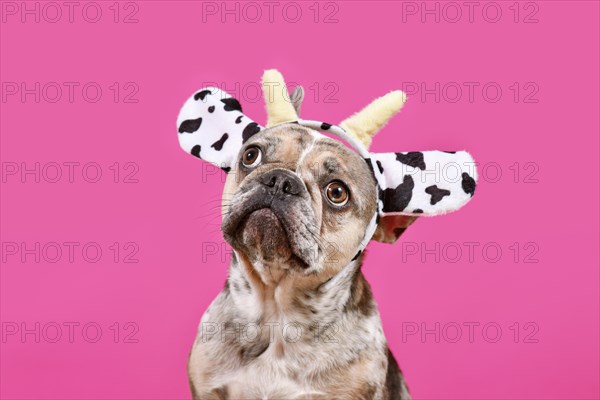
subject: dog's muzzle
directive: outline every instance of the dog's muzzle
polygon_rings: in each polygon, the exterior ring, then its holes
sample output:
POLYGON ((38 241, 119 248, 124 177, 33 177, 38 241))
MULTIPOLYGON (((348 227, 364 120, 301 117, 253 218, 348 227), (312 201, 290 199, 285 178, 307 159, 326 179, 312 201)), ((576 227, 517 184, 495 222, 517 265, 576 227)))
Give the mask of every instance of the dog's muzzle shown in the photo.
POLYGON ((304 185, 296 174, 284 169, 275 169, 266 173, 259 178, 259 181, 268 188, 268 193, 272 195, 274 201, 286 201, 291 196, 298 196, 302 193, 306 193, 307 191, 304 185))
POLYGON ((318 232, 308 190, 300 178, 294 172, 281 168, 270 170, 255 178, 240 191, 238 197, 233 201, 223 222, 222 228, 226 241, 230 243, 234 249, 242 248, 268 261, 279 259, 296 259, 297 265, 305 269, 314 264, 319 256, 319 250, 315 237, 318 232))

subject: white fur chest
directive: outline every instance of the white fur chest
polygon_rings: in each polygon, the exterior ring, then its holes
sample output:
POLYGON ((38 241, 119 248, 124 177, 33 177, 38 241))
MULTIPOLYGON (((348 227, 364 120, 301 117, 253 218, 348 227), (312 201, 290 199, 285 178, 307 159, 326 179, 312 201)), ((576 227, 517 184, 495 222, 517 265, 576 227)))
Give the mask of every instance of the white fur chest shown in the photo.
POLYGON ((228 393, 232 398, 271 399, 282 399, 309 398, 316 395, 325 395, 317 391, 304 377, 307 371, 299 371, 295 369, 303 367, 297 365, 298 355, 279 355, 276 346, 270 346, 261 356, 245 367, 241 368, 225 377, 228 381, 226 385, 228 393))

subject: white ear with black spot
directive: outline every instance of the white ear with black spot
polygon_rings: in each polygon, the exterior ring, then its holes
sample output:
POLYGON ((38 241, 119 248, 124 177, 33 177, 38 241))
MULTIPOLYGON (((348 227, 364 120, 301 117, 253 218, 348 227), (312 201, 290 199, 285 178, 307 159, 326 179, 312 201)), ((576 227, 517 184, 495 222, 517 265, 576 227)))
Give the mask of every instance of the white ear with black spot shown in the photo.
POLYGON ((465 205, 471 198, 475 191, 477 176, 476 165, 470 154, 464 151, 453 152, 435 151, 391 153, 372 153, 369 160, 373 168, 373 172, 379 186, 379 196, 382 203, 382 210, 381 215, 430 216, 440 215, 455 211, 465 205))
POLYGON ((177 121, 179 143, 186 152, 220 167, 227 172, 231 169, 244 142, 263 128, 244 114, 243 115, 240 102, 223 90, 213 87, 206 87, 198 91, 187 100, 180 111, 177 121))

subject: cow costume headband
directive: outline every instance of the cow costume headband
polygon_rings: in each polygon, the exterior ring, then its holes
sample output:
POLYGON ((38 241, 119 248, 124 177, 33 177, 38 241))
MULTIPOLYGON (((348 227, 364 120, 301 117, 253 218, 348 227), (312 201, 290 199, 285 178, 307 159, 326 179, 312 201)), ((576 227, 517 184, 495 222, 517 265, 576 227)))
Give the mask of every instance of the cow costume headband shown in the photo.
MULTIPOLYGON (((300 119, 298 113, 303 94, 300 86, 287 98, 278 89, 285 88, 283 77, 276 70, 268 70, 262 78, 268 117, 267 128, 284 123, 296 123, 311 129, 336 135, 351 145, 369 163, 378 186, 378 210, 367 230, 363 246, 371 239, 380 218, 395 217, 395 229, 407 227, 418 216, 435 216, 458 210, 470 200, 475 191, 477 176, 474 159, 465 151, 450 152, 440 151, 372 153, 367 150, 372 137, 404 104, 406 97, 402 91, 394 91, 374 101, 363 110, 344 121, 338 126, 322 122, 300 119)), ((187 152, 219 167, 228 173, 235 164, 243 144, 252 136, 265 129, 244 114, 240 102, 221 89, 208 87, 199 90, 184 103, 177 120, 178 134, 181 147, 187 152)))

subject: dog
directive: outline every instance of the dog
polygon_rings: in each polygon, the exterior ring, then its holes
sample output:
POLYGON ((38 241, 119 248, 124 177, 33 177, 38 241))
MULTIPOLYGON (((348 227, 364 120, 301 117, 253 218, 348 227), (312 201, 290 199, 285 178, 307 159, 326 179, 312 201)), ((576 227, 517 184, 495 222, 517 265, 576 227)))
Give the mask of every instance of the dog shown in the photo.
POLYGON ((220 166, 228 172, 222 199, 222 230, 225 240, 233 249, 228 277, 224 288, 203 315, 189 358, 188 373, 193 399, 410 399, 408 387, 401 371, 387 344, 377 306, 370 287, 361 270, 367 243, 371 240, 393 243, 417 217, 453 211, 466 203, 475 191, 476 171, 461 172, 457 182, 451 182, 425 174, 427 164, 456 162, 463 166, 473 161, 466 152, 419 152, 374 154, 366 151, 372 136, 404 105, 405 97, 402 92, 391 92, 339 125, 301 120, 298 115, 304 92, 299 88, 286 98, 287 91, 270 91, 273 86, 286 87, 282 77, 276 70, 268 70, 262 78, 269 120, 265 129, 242 113, 240 103, 218 88, 206 88, 196 92, 184 105, 178 119, 180 144, 186 152, 220 166), (351 145, 346 145, 322 132, 339 136, 351 145))

